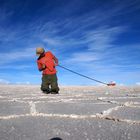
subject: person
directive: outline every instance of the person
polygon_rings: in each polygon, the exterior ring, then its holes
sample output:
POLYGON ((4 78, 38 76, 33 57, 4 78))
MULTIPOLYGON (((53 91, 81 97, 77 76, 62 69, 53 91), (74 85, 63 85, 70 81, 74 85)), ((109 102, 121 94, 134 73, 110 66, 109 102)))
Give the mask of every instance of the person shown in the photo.
POLYGON ((44 91, 42 92, 47 94, 51 93, 53 94, 57 94, 59 93, 59 89, 57 81, 57 76, 56 74, 57 72, 55 67, 58 65, 58 59, 53 55, 51 51, 49 51, 45 52, 44 48, 40 47, 36 48, 36 55, 38 56, 37 63, 39 71, 42 71, 42 79, 41 90, 44 91))

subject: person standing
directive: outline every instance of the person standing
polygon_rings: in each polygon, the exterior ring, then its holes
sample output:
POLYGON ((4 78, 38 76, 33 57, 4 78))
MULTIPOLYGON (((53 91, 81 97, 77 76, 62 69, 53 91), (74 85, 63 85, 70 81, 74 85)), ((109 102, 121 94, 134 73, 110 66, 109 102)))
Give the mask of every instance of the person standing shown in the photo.
POLYGON ((55 67, 58 65, 58 59, 53 55, 51 51, 49 51, 45 52, 44 48, 40 47, 39 47, 37 48, 36 49, 36 55, 38 56, 37 63, 37 64, 39 71, 42 71, 42 79, 41 90, 44 91, 42 92, 47 94, 51 93, 53 94, 57 94, 59 93, 59 89, 57 81, 57 76, 56 74, 57 72, 55 67))

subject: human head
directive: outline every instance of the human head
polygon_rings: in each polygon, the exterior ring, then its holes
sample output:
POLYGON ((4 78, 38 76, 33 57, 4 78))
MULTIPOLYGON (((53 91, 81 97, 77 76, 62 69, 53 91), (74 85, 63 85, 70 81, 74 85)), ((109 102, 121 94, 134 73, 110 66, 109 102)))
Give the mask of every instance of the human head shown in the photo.
POLYGON ((44 48, 40 47, 39 47, 37 48, 36 49, 36 55, 39 56, 45 52, 44 48))

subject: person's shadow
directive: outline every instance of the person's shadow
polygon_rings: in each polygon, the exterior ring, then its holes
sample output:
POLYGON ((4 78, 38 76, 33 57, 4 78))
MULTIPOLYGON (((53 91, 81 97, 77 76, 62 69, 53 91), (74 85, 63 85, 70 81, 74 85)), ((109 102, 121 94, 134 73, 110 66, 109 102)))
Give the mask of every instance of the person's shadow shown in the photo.
POLYGON ((51 140, 62 140, 62 139, 58 137, 54 137, 54 138, 49 139, 51 140))

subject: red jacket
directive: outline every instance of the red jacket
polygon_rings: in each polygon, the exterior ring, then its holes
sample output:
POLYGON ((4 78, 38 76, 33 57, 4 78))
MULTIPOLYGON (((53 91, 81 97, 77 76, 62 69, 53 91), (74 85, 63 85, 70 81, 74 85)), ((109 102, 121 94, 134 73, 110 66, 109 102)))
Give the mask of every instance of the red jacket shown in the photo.
POLYGON ((44 71, 42 73, 43 75, 47 75, 48 73, 48 75, 55 74, 56 74, 57 70, 56 72, 55 66, 58 65, 58 59, 49 51, 47 52, 46 52, 40 56, 37 60, 38 69, 41 71, 44 71), (45 68, 43 68, 43 65, 45 65, 45 68))

